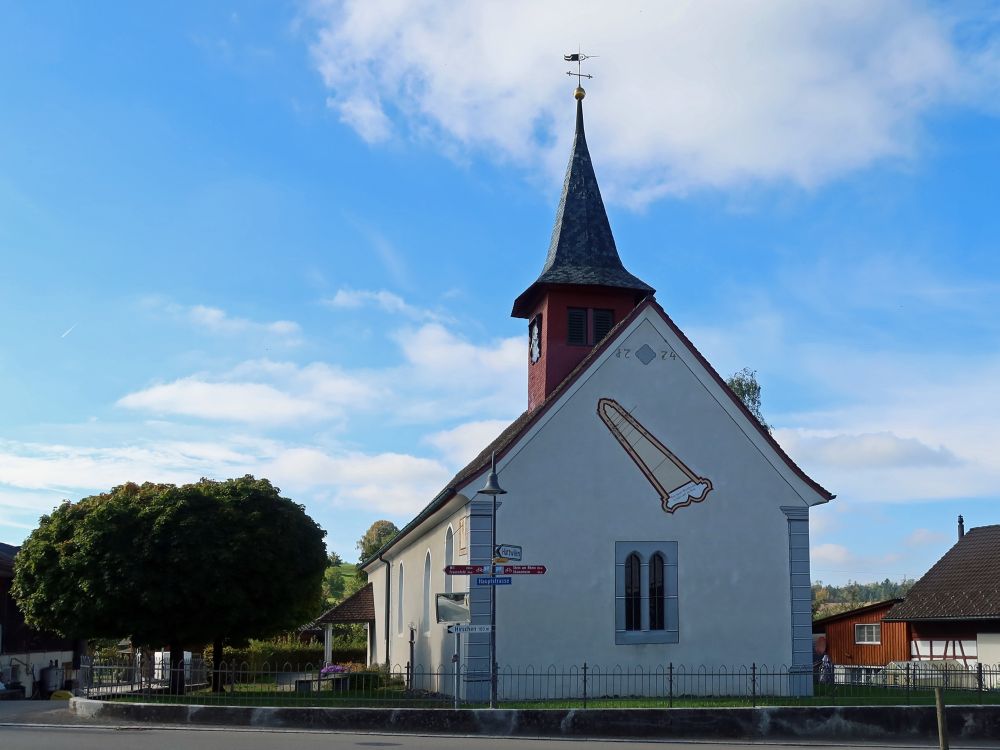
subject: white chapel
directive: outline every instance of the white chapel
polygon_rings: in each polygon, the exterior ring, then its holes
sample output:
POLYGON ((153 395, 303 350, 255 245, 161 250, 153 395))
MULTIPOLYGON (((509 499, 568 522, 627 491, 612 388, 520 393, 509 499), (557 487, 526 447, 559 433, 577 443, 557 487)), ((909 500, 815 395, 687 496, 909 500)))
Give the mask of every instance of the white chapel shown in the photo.
MULTIPOLYGON (((585 139, 582 88, 576 90, 576 131, 548 253, 539 277, 514 301, 512 315, 527 320, 528 409, 451 480, 395 538, 362 564, 372 587, 362 593, 374 610, 369 628, 369 662, 429 671, 453 669, 456 638, 436 617, 436 594, 468 592, 470 625, 486 626, 462 636, 457 662, 465 696, 483 695, 491 680, 491 645, 499 670, 564 670, 587 663, 605 671, 616 666, 653 670, 672 663, 718 670, 752 664, 782 666, 802 679, 788 688, 797 693, 811 690, 811 616, 808 519, 810 508, 835 497, 805 474, 751 414, 658 303, 651 286, 625 269, 615 244, 585 139), (447 566, 473 566, 484 575, 445 575, 447 566), (508 564, 497 564, 495 542, 508 548, 508 564), (490 479, 505 495, 482 494, 490 479), (499 501, 493 530, 493 500, 499 501)), ((450 693, 452 683, 443 679, 437 689, 450 693)))

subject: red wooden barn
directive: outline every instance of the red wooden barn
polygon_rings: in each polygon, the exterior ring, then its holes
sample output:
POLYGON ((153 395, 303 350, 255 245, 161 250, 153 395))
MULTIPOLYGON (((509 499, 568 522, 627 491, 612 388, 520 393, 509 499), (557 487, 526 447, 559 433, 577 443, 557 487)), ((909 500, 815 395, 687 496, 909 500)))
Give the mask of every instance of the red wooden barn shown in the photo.
POLYGON ((836 666, 882 667, 893 661, 909 661, 909 631, 907 622, 884 622, 883 617, 902 599, 891 599, 822 618, 813 622, 813 630, 816 660, 825 652, 836 666))

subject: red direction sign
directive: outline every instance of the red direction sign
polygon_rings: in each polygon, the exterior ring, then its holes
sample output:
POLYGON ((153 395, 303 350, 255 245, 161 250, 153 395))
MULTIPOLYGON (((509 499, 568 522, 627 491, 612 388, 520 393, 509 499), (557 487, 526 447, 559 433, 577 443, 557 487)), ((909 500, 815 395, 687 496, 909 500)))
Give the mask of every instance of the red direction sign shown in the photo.
POLYGON ((545 574, 547 569, 544 565, 518 565, 498 565, 494 566, 495 572, 494 574, 500 576, 524 574, 534 575, 539 574, 545 574))
POLYGON ((485 565, 449 565, 444 568, 444 573, 447 575, 482 575, 485 571, 485 565))

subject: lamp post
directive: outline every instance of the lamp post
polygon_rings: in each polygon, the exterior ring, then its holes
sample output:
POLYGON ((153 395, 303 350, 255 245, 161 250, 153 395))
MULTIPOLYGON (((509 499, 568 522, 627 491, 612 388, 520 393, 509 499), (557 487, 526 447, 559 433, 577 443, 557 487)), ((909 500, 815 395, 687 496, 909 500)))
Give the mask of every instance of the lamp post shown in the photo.
MULTIPOLYGON (((492 500, 491 531, 491 544, 489 554, 490 563, 489 568, 490 577, 493 578, 495 573, 494 558, 496 546, 497 495, 508 494, 499 486, 495 465, 495 452, 491 459, 491 469, 485 486, 480 490, 478 494, 490 495, 492 500)), ((496 708, 497 700, 496 628, 496 585, 491 583, 490 652, 490 709, 496 708)))

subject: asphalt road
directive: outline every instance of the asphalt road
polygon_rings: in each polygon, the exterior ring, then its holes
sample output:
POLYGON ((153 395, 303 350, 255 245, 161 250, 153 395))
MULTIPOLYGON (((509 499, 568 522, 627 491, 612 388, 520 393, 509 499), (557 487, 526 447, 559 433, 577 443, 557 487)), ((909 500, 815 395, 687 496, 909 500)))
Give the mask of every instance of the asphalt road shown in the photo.
MULTIPOLYGON (((356 734, 254 730, 160 729, 97 727, 22 727, 0 726, 0 744, 6 750, 112 750, 263 750, 364 750, 370 748, 401 748, 405 750, 540 750, 551 747, 561 750, 660 750, 724 750, 768 747, 783 750, 805 747, 801 745, 751 745, 744 743, 659 743, 540 739, 536 740, 499 738, 356 734)), ((807 750, 850 750, 875 747, 871 745, 809 745, 807 750)))
MULTIPOLYGON (((858 750, 876 747, 892 747, 887 744, 846 744, 840 745, 689 742, 633 742, 594 740, 518 739, 482 737, 361 734, 254 729, 204 728, 195 729, 113 724, 94 720, 87 722, 70 713, 64 701, 1 701, 0 706, 0 749, 5 750, 213 750, 321 750, 363 750, 367 748, 401 748, 405 750, 541 750, 552 747, 562 750, 665 750, 722 750, 758 748, 825 750, 858 750)), ((952 744, 953 748, 986 746, 952 744)))

